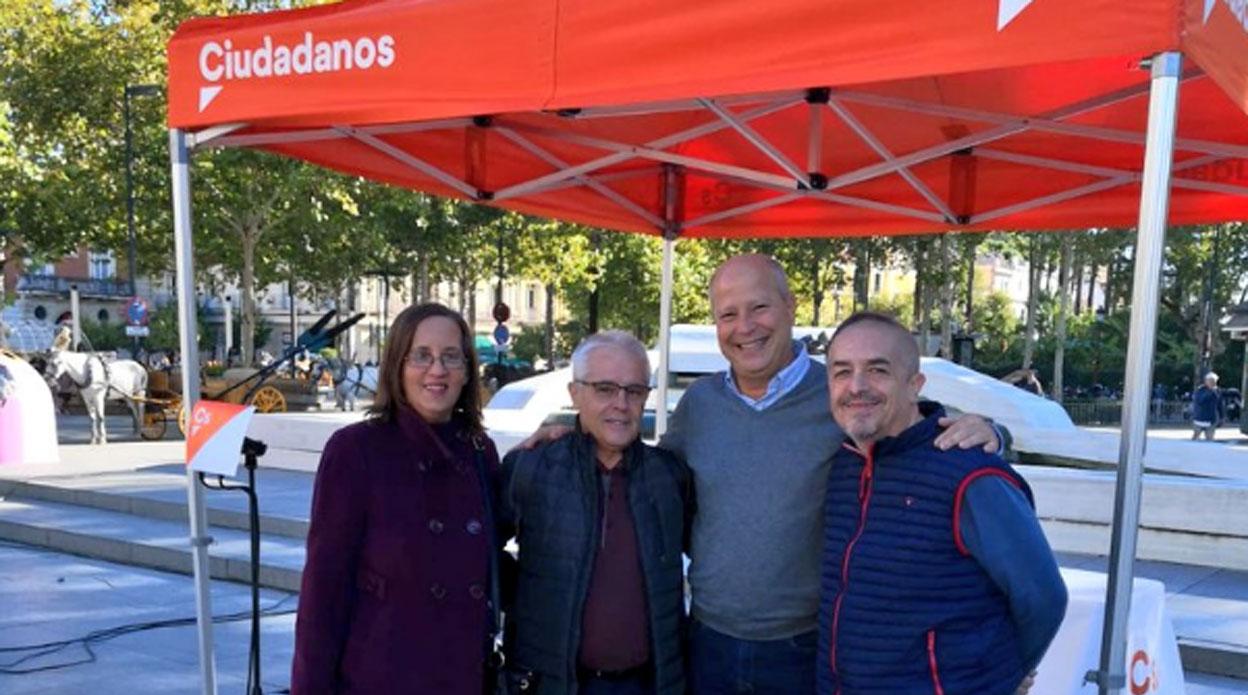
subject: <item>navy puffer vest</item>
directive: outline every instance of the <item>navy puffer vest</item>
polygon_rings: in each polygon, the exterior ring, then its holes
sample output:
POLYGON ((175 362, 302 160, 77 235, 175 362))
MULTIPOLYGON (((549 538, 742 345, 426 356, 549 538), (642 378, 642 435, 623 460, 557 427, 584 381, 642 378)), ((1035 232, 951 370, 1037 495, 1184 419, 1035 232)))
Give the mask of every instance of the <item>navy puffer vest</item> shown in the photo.
POLYGON ((989 695, 1013 693, 1025 673, 1006 597, 962 545, 957 529, 961 494, 970 482, 984 475, 998 475, 1019 486, 1032 499, 1027 483, 998 457, 977 449, 942 452, 933 447, 944 411, 938 408, 899 436, 878 441, 869 451, 859 452, 848 443, 834 456, 827 491, 821 601, 818 688, 820 695, 989 695))

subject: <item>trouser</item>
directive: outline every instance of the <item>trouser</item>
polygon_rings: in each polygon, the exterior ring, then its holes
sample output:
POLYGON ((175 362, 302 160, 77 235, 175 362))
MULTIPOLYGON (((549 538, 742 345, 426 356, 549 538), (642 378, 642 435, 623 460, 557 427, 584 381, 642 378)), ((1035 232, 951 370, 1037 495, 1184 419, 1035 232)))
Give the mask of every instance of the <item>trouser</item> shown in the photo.
POLYGON ((786 639, 761 641, 743 640, 716 631, 694 619, 691 626, 689 672, 693 695, 814 695, 815 681, 817 631, 812 631, 786 639))
POLYGON ((1212 442, 1215 438, 1216 426, 1212 424, 1208 425, 1195 424, 1192 440, 1198 440, 1203 432, 1206 439, 1212 442))

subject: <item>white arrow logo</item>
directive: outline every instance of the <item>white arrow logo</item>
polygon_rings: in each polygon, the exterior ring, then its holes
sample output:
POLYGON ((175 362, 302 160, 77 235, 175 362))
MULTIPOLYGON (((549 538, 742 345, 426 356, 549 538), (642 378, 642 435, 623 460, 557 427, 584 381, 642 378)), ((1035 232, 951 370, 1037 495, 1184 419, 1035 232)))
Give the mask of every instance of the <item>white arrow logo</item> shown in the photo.
POLYGON ((1207 24, 1212 11, 1216 3, 1216 0, 1205 0, 1204 4, 1203 19, 1203 23, 1207 24))
POLYGON ((218 85, 214 86, 201 87, 199 94, 199 112, 203 112, 208 105, 213 101, 222 90, 223 86, 218 85))
POLYGON ((998 0, 999 4, 997 30, 1000 31, 1011 22, 1025 9, 1034 1, 1032 0, 998 0))

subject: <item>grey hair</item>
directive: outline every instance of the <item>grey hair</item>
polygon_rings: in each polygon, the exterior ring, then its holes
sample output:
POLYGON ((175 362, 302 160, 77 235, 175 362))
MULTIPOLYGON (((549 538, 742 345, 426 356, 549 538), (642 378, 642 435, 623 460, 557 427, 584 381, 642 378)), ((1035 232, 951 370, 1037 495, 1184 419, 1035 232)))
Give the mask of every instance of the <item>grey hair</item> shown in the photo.
POLYGON ((588 368, 588 360, 591 353, 600 348, 611 347, 619 349, 636 358, 643 366, 648 380, 651 372, 648 354, 643 344, 629 332, 621 330, 607 330, 587 336, 575 349, 571 358, 573 379, 580 380, 585 378, 588 368))

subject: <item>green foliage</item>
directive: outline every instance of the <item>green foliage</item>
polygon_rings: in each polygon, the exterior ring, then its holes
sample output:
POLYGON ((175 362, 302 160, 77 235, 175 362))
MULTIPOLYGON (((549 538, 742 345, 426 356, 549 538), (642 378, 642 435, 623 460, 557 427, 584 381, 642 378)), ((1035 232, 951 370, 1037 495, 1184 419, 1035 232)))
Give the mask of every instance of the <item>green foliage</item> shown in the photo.
POLYGON ((515 358, 528 361, 532 363, 545 354, 545 326, 536 324, 524 326, 512 336, 511 353, 515 358))
POLYGON ((126 337, 124 324, 117 322, 99 322, 85 317, 81 322, 81 329, 89 349, 96 351, 114 351, 120 348, 130 348, 132 338, 126 337))
MULTIPOLYGON (((151 312, 149 320, 149 334, 142 342, 143 347, 150 351, 180 351, 178 328, 177 303, 170 303, 159 307, 151 312)), ((197 316, 197 324, 198 346, 200 350, 208 350, 216 343, 216 334, 210 331, 202 316, 197 316)))

